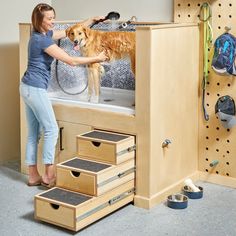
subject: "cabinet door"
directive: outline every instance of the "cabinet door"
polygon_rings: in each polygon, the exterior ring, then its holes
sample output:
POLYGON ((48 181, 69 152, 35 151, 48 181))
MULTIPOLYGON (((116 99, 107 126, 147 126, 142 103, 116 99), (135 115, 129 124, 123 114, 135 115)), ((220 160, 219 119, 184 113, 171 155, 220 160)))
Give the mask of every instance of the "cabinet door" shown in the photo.
POLYGON ((76 156, 77 155, 76 136, 85 132, 87 132, 91 130, 91 126, 83 125, 84 124, 73 123, 62 121, 58 121, 59 130, 58 149, 59 147, 58 156, 58 162, 62 162, 66 160, 70 159, 76 156))

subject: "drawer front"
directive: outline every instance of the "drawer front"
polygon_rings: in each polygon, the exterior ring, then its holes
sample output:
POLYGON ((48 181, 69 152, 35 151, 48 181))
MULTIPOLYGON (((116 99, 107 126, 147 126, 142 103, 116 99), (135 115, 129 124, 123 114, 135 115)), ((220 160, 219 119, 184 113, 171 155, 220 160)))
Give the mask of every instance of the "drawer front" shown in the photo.
POLYGON ((134 176, 135 176, 134 172, 132 173, 131 173, 120 179, 117 179, 104 185, 97 188, 97 196, 99 196, 107 192, 108 192, 113 189, 116 188, 116 187, 126 183, 127 182, 131 180, 134 180, 134 176))
POLYGON ((69 169, 65 169, 60 167, 61 166, 57 166, 57 186, 60 187, 67 189, 73 190, 74 191, 83 193, 91 195, 96 195, 96 178, 94 175, 90 175, 82 172, 76 172, 69 169))
POLYGON ((135 170, 134 159, 127 161, 115 166, 111 169, 101 175, 98 175, 97 178, 97 194, 98 196, 113 189, 118 186, 122 185, 125 183, 129 182, 130 180, 134 180, 135 176, 135 170))
POLYGON ((114 144, 111 144, 94 141, 81 139, 78 136, 77 140, 78 154, 80 156, 84 156, 91 160, 96 160, 101 161, 105 163, 116 164, 116 149, 114 144))
POLYGON ((92 223, 96 221, 122 207, 133 201, 134 197, 134 194, 129 194, 128 196, 123 199, 122 199, 115 203, 107 206, 103 208, 98 211, 96 211, 91 215, 90 215, 83 219, 78 218, 76 221, 76 231, 80 230, 92 223))
POLYGON ((37 198, 35 198, 35 218, 44 221, 61 226, 68 229, 75 230, 75 209, 70 208, 57 204, 53 204, 46 200, 42 200, 37 198))
POLYGON ((126 183, 100 196, 93 199, 93 201, 90 201, 89 204, 84 205, 77 209, 76 214, 76 230, 79 230, 101 218, 120 208, 125 205, 133 201, 134 197, 133 189, 134 187, 134 181, 130 181, 126 183))

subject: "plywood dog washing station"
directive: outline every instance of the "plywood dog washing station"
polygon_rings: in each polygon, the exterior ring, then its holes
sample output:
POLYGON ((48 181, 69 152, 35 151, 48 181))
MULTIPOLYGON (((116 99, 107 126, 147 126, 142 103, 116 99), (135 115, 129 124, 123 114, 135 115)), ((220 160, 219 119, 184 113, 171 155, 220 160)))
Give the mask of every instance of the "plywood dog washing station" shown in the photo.
MULTIPOLYGON (((60 100, 52 103, 60 129, 60 137, 56 154, 56 163, 62 162, 76 156, 76 135, 92 130, 102 130, 135 136, 136 150, 135 164, 136 168, 135 183, 135 195, 130 195, 134 200, 135 205, 144 208, 150 208, 164 200, 166 196, 179 190, 185 178, 189 177, 193 179, 197 179, 198 159, 198 98, 199 76, 199 29, 197 24, 175 24, 140 25, 136 27, 136 68, 135 91, 135 106, 133 114, 106 109, 102 109, 95 105, 86 104, 82 106, 78 103, 60 100), (165 145, 165 139, 171 140, 169 144, 165 145)), ((20 77, 25 72, 27 64, 27 46, 31 30, 30 24, 20 24, 20 77)), ((26 174, 27 169, 24 163, 26 132, 26 127, 24 105, 21 100, 21 171, 26 174)), ((72 218, 68 224, 71 228, 75 227, 72 218)))

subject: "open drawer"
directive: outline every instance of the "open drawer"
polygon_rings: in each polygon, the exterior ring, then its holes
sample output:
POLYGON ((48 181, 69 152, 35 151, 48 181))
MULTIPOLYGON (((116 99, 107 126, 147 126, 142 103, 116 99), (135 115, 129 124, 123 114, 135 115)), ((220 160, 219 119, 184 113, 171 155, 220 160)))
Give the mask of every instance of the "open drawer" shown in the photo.
POLYGON ((77 145, 78 155, 86 157, 88 159, 97 160, 102 162, 114 164, 118 164, 133 158, 135 157, 135 140, 134 136, 115 133, 104 131, 94 130, 77 136, 77 145))
POLYGON ((83 159, 80 157, 76 157, 72 159, 58 164, 57 164, 56 168, 57 174, 57 186, 74 191, 91 195, 98 196, 124 183, 134 179, 135 174, 134 159, 132 159, 115 166, 115 165, 106 164, 89 160, 83 159))
POLYGON ((75 231, 77 231, 99 219, 116 210, 130 202, 132 202, 134 197, 134 181, 132 180, 98 197, 94 197, 64 189, 56 187, 39 194, 35 196, 35 218, 53 224, 75 231))

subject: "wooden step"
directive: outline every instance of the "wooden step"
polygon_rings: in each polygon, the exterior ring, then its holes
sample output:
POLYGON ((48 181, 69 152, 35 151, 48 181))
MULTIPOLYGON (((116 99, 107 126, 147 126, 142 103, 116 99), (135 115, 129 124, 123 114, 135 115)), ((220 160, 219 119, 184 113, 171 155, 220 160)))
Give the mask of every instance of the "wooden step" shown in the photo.
POLYGON ((114 165, 119 164, 135 157, 135 140, 134 136, 115 133, 104 131, 94 130, 77 136, 77 144, 78 156, 82 156, 92 160, 100 161, 106 163, 112 164, 114 165))
POLYGON ((57 174, 57 186, 62 188, 69 189, 73 191, 84 193, 90 195, 98 196, 124 183, 134 179, 135 175, 134 159, 129 160, 118 165, 102 164, 104 163, 83 159, 79 157, 72 158, 74 159, 57 164, 56 168, 57 174))
POLYGON ((127 204, 133 201, 134 197, 134 180, 131 180, 98 197, 94 197, 87 195, 56 187, 39 194, 35 196, 35 218, 43 221, 63 227, 75 231, 77 231, 114 211, 127 204))

